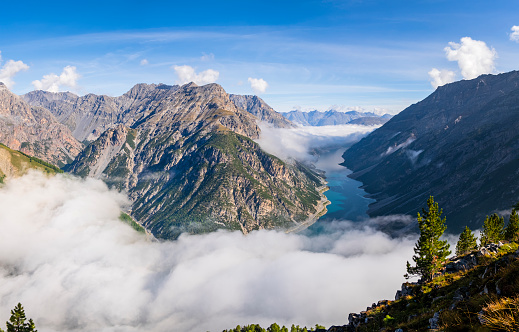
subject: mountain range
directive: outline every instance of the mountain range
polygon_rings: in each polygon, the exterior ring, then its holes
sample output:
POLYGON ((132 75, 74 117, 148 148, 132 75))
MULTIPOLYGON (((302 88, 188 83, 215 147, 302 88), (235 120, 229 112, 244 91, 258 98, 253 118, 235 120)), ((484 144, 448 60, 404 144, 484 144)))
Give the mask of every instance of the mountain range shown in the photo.
POLYGON ((305 112, 298 110, 294 110, 289 112, 283 113, 283 116, 292 122, 305 126, 316 126, 339 125, 347 124, 370 125, 370 126, 377 125, 381 125, 387 122, 392 116, 389 114, 379 115, 373 112, 365 112, 353 111, 341 112, 333 109, 324 112, 315 110, 309 112, 305 112))
POLYGON ((466 224, 473 229, 481 227, 486 214, 510 209, 519 199, 519 130, 519 71, 495 75, 483 75, 475 79, 456 82, 442 86, 424 100, 410 106, 347 150, 344 154, 344 165, 354 172, 349 177, 362 181, 364 190, 377 202, 370 205, 368 215, 375 216, 394 214, 414 214, 429 195, 433 195, 445 212, 450 232, 459 233, 466 224))
POLYGON ((130 214, 158 238, 173 239, 183 232, 198 233, 224 228, 241 230, 244 234, 254 229, 299 227, 314 220, 325 211, 324 182, 322 176, 307 166, 296 161, 289 163, 266 153, 253 141, 260 136, 259 120, 277 127, 295 126, 256 96, 229 95, 217 83, 200 86, 191 83, 186 85, 138 84, 120 97, 99 96, 92 94, 78 96, 69 92, 57 93, 34 91, 20 97, 10 94, 20 105, 46 114, 67 133, 77 149, 63 169, 76 175, 102 179, 110 186, 127 192, 132 202, 130 214))

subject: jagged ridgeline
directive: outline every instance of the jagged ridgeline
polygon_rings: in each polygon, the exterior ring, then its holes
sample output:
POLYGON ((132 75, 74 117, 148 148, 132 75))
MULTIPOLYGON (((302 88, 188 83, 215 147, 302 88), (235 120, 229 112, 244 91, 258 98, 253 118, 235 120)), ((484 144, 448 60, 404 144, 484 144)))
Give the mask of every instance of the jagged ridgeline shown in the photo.
POLYGON ((103 179, 111 186, 128 192, 133 203, 131 214, 157 237, 171 239, 183 232, 197 233, 211 231, 221 228, 241 230, 245 233, 255 229, 298 226, 324 211, 321 192, 322 178, 310 168, 297 162, 287 163, 263 151, 253 140, 259 137, 260 130, 256 123, 258 119, 279 127, 293 126, 256 96, 230 96, 217 84, 198 86, 192 83, 182 86, 153 85, 139 84, 121 97, 87 95, 82 98, 69 93, 32 92, 24 96, 29 103, 47 108, 64 124, 68 126, 76 138, 88 144, 75 160, 63 169, 71 173, 103 179))
POLYGON ((519 71, 496 75, 483 75, 475 79, 456 82, 440 87, 426 99, 407 108, 346 151, 344 155, 345 165, 353 171, 352 177, 364 183, 364 189, 377 201, 370 206, 368 214, 374 216, 393 214, 413 214, 426 198, 432 194, 447 213, 448 232, 460 233, 467 224, 473 229, 481 227, 484 217, 498 211, 509 209, 518 199, 519 173, 519 71))

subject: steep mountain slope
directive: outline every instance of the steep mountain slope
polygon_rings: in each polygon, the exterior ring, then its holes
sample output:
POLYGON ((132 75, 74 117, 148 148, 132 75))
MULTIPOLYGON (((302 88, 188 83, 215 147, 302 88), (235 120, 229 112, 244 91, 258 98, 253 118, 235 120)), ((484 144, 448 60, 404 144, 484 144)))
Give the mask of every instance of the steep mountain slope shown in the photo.
POLYGON ((275 111, 259 97, 251 95, 238 95, 230 94, 229 96, 236 106, 254 115, 261 121, 273 124, 276 128, 289 128, 296 126, 293 124, 281 114, 275 111))
POLYGON ((57 121, 55 117, 46 109, 39 107, 32 107, 28 104, 20 97, 10 92, 4 84, 0 82, 0 142, 11 148, 37 157, 54 164, 61 165, 69 163, 80 152, 83 147, 72 135, 69 129, 57 121))
POLYGON ((293 122, 306 126, 318 126, 333 125, 350 124, 373 125, 381 125, 388 121, 392 116, 388 114, 381 116, 371 112, 361 112, 355 111, 341 112, 334 110, 330 110, 323 112, 315 110, 310 112, 303 112, 299 110, 295 110, 283 114, 284 117, 293 122))
POLYGON ((51 174, 62 173, 60 169, 35 157, 31 157, 19 151, 13 150, 0 143, 0 183, 3 183, 6 178, 17 177, 23 175, 28 171, 32 169, 39 170, 45 173, 51 174))
POLYGON ((318 213, 319 203, 323 198, 317 188, 321 186, 322 179, 304 166, 299 164, 290 165, 262 151, 252 139, 258 138, 260 131, 256 124, 257 118, 235 105, 220 85, 212 84, 199 87, 192 83, 179 87, 162 88, 167 91, 152 95, 148 94, 119 116, 125 124, 120 124, 105 131, 82 152, 65 170, 83 176, 91 176, 103 179, 112 186, 128 191, 133 202, 131 214, 159 238, 176 238, 183 230, 194 233, 209 231, 220 228, 239 229, 246 233, 253 229, 295 226, 307 221, 308 216, 318 213))
POLYGON ((354 172, 350 177, 363 181, 365 190, 378 202, 372 204, 368 213, 372 216, 400 213, 412 213, 427 196, 433 195, 447 213, 447 223, 451 232, 460 232, 463 225, 468 225, 473 229, 481 226, 485 215, 495 211, 508 209, 518 200, 519 192, 519 80, 519 71, 496 75, 484 75, 472 80, 456 82, 440 87, 426 99, 409 107, 346 151, 344 155, 344 164, 354 172))

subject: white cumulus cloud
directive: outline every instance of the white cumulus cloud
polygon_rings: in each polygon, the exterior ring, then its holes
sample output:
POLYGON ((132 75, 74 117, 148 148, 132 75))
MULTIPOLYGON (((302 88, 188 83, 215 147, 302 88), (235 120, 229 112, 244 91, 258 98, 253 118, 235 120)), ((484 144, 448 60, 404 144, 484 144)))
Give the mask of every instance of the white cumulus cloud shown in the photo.
POLYGON ((41 331, 73 331, 78 332, 107 331, 220 331, 240 325, 256 323, 267 326, 274 322, 286 325, 314 326, 317 322, 326 326, 347 324, 347 313, 358 312, 377 300, 392 298, 404 280, 405 262, 412 257, 415 238, 392 238, 366 223, 334 222, 318 235, 287 234, 275 231, 255 231, 246 236, 238 232, 219 232, 203 235, 183 235, 176 241, 152 242, 117 219, 127 200, 120 194, 109 190, 102 181, 91 179, 81 180, 66 176, 47 177, 35 172, 21 178, 9 181, 0 190, 0 292, 0 322, 8 319, 10 310, 18 301, 23 304, 27 314, 41 331))
POLYGON ((66 86, 71 88, 75 88, 77 84, 77 80, 81 77, 77 70, 75 66, 66 66, 62 72, 59 76, 53 73, 46 75, 44 75, 42 79, 33 81, 32 84, 36 90, 43 90, 51 92, 59 92, 61 86, 66 86))
POLYGON ((199 85, 205 85, 203 84, 213 83, 217 80, 219 76, 219 72, 215 70, 210 69, 197 73, 193 67, 186 65, 181 66, 175 66, 173 67, 178 77, 178 83, 183 84, 193 82, 199 85))
POLYGON ((261 78, 253 78, 249 77, 248 80, 248 81, 250 84, 255 93, 264 93, 268 87, 268 83, 264 80, 261 78))
POLYGON ((514 41, 519 42, 519 26, 514 26, 511 28, 512 32, 511 34, 510 32, 510 40, 514 41))
POLYGON ((462 75, 466 79, 472 79, 478 77, 479 75, 491 73, 495 68, 495 64, 494 62, 497 57, 497 53, 494 48, 489 48, 484 41, 473 40, 470 36, 461 38, 461 43, 450 42, 448 47, 445 48, 446 56, 449 61, 457 61, 462 75))
POLYGON ((429 75, 432 80, 431 79, 431 84, 435 90, 438 86, 442 86, 449 83, 453 82, 455 79, 455 72, 444 69, 440 70, 436 68, 433 68, 432 70, 428 72, 429 75))
POLYGON ((150 64, 148 63, 150 62, 146 59, 142 59, 140 62, 140 65, 143 66, 150 64))
MULTIPOLYGON (((21 61, 8 60, 0 69, 0 82, 3 82, 9 89, 15 84, 13 78, 18 72, 23 71, 29 69, 29 66, 21 61)), ((1 52, 0 53, 0 65, 2 61, 1 52)))

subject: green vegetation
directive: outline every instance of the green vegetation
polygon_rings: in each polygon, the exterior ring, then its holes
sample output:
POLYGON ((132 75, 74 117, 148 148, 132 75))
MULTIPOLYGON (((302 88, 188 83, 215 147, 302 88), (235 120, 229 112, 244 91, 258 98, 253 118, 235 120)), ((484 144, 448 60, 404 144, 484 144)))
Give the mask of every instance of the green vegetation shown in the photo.
POLYGON ((154 187, 159 190, 145 190, 145 194, 138 198, 133 205, 134 216, 143 222, 157 237, 171 239, 178 237, 182 232, 201 233, 217 230, 219 228, 250 231, 262 227, 271 228, 284 227, 293 224, 293 219, 299 221, 304 220, 311 213, 315 213, 315 206, 320 197, 314 182, 319 180, 312 171, 301 165, 291 166, 263 152, 255 142, 231 131, 217 131, 208 133, 200 132, 181 141, 171 142, 172 138, 168 135, 157 137, 147 143, 142 150, 153 150, 158 145, 167 146, 156 160, 146 170, 148 176, 140 178, 135 190, 154 187), (276 206, 270 213, 259 215, 255 209, 261 204, 276 206), (177 157, 180 150, 184 152, 182 158, 177 157), (149 210, 156 211, 150 217, 149 210), (280 179, 279 172, 285 176, 280 179), (312 180, 308 175, 314 174, 312 180))
POLYGON ((513 209, 510 216, 508 224, 505 230, 504 236, 505 240, 510 241, 515 241, 519 240, 519 217, 516 209, 513 209))
POLYGON ((498 214, 494 214, 489 217, 488 215, 484 222, 483 229, 480 241, 482 246, 492 243, 496 243, 500 241, 504 240, 504 218, 497 215, 498 214))
MULTIPOLYGON (((20 175, 24 174, 27 170, 32 169, 40 170, 45 173, 50 174, 63 173, 63 171, 56 166, 42 160, 38 158, 30 156, 22 152, 15 150, 13 150, 1 143, 0 144, 0 148, 6 151, 10 156, 10 161, 17 174, 20 175)), ((0 170, 0 183, 2 183, 6 175, 0 170)))
POLYGON ((129 215, 123 212, 120 213, 119 219, 129 225, 135 230, 138 232, 145 234, 146 232, 144 228, 139 224, 129 215))
POLYGON ((477 241, 477 239, 469 228, 470 227, 466 226, 464 231, 461 233, 458 241, 456 247, 456 256, 460 256, 478 248, 477 241))
MULTIPOLYGON (((30 319, 27 321, 24 309, 19 302, 12 311, 11 309, 11 315, 10 320, 6 322, 7 332, 37 332, 35 325, 32 319, 30 319)), ((0 329, 0 332, 4 332, 4 330, 0 329)))
POLYGON ((325 331, 326 329, 323 325, 316 324, 314 328, 307 329, 306 327, 301 327, 298 325, 291 325, 290 329, 284 326, 280 327, 277 323, 273 323, 266 329, 257 324, 253 324, 241 327, 240 324, 233 329, 225 330, 222 332, 299 332, 320 331, 318 330, 325 331))
POLYGON ((427 201, 428 210, 422 209, 423 215, 419 213, 417 219, 420 231, 420 236, 415 246, 413 260, 416 265, 412 267, 408 261, 406 278, 412 275, 418 275, 429 281, 442 267, 448 255, 450 255, 449 246, 446 240, 439 240, 448 226, 445 225, 446 218, 441 216, 443 211, 438 207, 438 203, 435 203, 431 195, 427 201))

